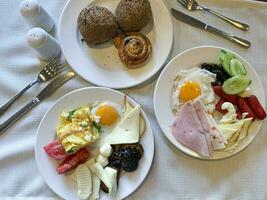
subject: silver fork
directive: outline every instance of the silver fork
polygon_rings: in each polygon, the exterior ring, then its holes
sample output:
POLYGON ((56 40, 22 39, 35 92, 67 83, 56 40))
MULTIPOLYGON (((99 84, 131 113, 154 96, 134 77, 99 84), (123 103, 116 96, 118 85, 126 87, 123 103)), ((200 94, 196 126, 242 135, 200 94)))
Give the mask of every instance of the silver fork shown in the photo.
POLYGON ((236 27, 244 31, 248 31, 249 29, 249 25, 246 24, 229 18, 223 15, 208 8, 204 6, 200 6, 195 0, 177 0, 180 4, 188 10, 191 11, 199 10, 204 11, 206 11, 222 19, 236 27))
POLYGON ((42 69, 38 75, 36 80, 35 80, 29 84, 23 89, 15 96, 13 98, 0 108, 0 116, 18 99, 29 89, 34 85, 38 83, 45 82, 51 79, 64 70, 64 66, 62 62, 60 61, 60 57, 56 57, 52 59, 51 59, 47 65, 42 69))

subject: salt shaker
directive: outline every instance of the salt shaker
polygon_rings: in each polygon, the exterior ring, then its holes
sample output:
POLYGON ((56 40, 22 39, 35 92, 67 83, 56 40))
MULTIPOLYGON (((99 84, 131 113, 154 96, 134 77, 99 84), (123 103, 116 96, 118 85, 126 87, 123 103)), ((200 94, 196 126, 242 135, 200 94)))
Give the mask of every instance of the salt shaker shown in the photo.
POLYGON ((20 10, 21 14, 29 25, 33 28, 36 27, 40 27, 49 32, 53 29, 54 25, 54 21, 51 17, 41 6, 38 2, 37 0, 25 0, 21 2, 20 6, 20 10))
POLYGON ((51 35, 41 28, 34 28, 30 30, 29 30, 27 34, 27 42, 37 53, 40 58, 44 60, 50 60, 55 57, 57 57, 60 53, 61 51, 60 46, 56 39, 54 39, 51 35))

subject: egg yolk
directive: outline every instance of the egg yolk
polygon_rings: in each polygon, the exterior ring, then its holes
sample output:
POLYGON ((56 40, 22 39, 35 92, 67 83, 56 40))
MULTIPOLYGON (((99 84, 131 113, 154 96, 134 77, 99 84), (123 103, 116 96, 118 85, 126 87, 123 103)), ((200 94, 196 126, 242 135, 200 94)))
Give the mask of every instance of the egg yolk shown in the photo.
POLYGON ((116 122, 119 116, 117 111, 116 110, 116 109, 111 106, 107 105, 103 105, 99 107, 96 112, 96 115, 100 117, 100 124, 103 125, 111 125, 116 122))
POLYGON ((192 100, 201 95, 201 90, 200 85, 196 82, 191 81, 184 83, 180 90, 180 97, 183 102, 188 102, 186 101, 192 100))

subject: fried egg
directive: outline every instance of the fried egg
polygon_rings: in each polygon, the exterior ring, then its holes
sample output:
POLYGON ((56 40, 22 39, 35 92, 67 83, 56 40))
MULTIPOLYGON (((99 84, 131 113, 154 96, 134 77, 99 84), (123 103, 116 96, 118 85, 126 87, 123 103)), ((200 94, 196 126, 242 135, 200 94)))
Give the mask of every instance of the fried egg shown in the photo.
POLYGON ((105 127, 109 127, 114 125, 122 118, 124 111, 124 110, 123 106, 120 105, 112 102, 106 101, 105 102, 99 103, 98 102, 93 105, 91 111, 92 115, 93 115, 99 118, 100 121, 99 122, 101 126, 105 127))
POLYGON ((182 105, 188 101, 196 99, 200 99, 205 106, 206 110, 210 112, 213 112, 215 108, 215 96, 211 83, 215 81, 216 75, 208 71, 198 68, 193 68, 189 70, 184 70, 178 73, 176 76, 173 87, 172 104, 173 102, 173 111, 176 112, 180 109, 182 105))

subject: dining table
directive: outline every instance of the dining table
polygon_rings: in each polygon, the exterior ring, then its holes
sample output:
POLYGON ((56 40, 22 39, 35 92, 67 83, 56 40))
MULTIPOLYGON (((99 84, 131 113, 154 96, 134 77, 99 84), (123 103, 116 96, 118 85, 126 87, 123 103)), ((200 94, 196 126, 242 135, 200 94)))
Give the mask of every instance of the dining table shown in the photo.
MULTIPOLYGON (((149 80, 135 87, 121 90, 140 104, 147 115, 152 127, 155 140, 155 154, 151 169, 145 180, 136 191, 126 199, 131 200, 177 200, 181 199, 204 200, 230 199, 249 200, 253 199, 262 200, 267 199, 267 122, 264 123, 259 133, 248 147, 236 155, 226 159, 211 161, 200 160, 187 156, 172 145, 164 135, 159 126, 156 119, 153 106, 153 95, 156 82, 160 72, 159 72, 149 80)), ((238 46, 228 41, 206 32, 192 27, 177 20, 171 16, 174 34, 172 50, 162 69, 176 55, 190 48, 204 45, 217 46, 229 49, 237 53, 246 59, 260 76, 266 95, 267 91, 267 3, 261 1, 239 0, 198 0, 199 3, 230 17, 246 23, 250 25, 250 31, 239 30, 211 15, 201 12, 191 12, 186 10, 178 4, 176 0, 149 0, 153 1, 163 1, 168 10, 175 8, 196 18, 227 32, 245 38, 251 42, 251 47, 247 49, 238 46)), ((77 75, 74 79, 65 84, 51 96, 22 118, 13 126, 0 136, 0 200, 49 200, 61 198, 48 187, 38 171, 34 153, 35 141, 38 126, 46 111, 61 97, 69 92, 79 88, 93 86, 77 75)), ((26 34, 30 28, 20 14, 19 9, 20 0, 2 1, 0 3, 0 105, 4 104, 18 92, 28 83, 34 79, 46 62, 39 59, 31 48, 27 45, 26 34)), ((52 34, 57 38, 58 27, 61 11, 68 0, 38 0, 43 7, 52 17, 55 21, 56 26, 52 34)), ((45 83, 34 86, 7 111, 0 118, 0 124, 36 96, 46 85, 45 83)))

